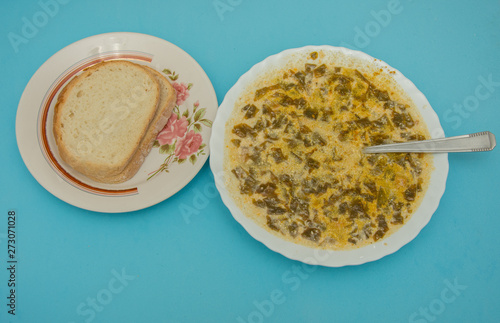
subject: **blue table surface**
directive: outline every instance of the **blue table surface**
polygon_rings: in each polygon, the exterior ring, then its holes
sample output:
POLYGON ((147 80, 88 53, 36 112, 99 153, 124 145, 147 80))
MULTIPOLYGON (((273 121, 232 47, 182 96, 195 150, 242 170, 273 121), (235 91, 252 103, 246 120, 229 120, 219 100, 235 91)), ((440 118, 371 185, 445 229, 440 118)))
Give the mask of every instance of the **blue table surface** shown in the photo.
POLYGON ((0 162, 0 322, 500 322, 500 264, 498 248, 500 223, 499 182, 500 149, 485 153, 449 154, 450 169, 445 194, 430 222, 413 241, 394 254, 364 265, 335 268, 304 266, 270 250, 250 236, 233 218, 217 194, 203 194, 214 190, 214 179, 207 162, 197 176, 177 194, 154 206, 139 211, 120 214, 105 214, 79 209, 54 197, 34 179, 22 161, 15 138, 15 118, 20 97, 31 76, 51 56, 63 47, 88 36, 109 32, 126 31, 154 35, 179 46, 199 62, 213 83, 219 103, 238 78, 252 66, 268 56, 289 48, 325 44, 361 50, 397 68, 424 93, 438 115, 447 137, 488 130, 500 136, 500 4, 499 0, 463 1, 386 0, 368 1, 259 1, 237 0, 173 1, 146 0, 96 1, 57 0, 23 1, 3 1, 0 5, 0 51, 2 116, 0 120, 0 135, 3 145, 0 162), (9 314, 8 222, 9 210, 16 210, 16 315, 9 314), (201 194, 206 200, 190 214, 183 212, 201 194))

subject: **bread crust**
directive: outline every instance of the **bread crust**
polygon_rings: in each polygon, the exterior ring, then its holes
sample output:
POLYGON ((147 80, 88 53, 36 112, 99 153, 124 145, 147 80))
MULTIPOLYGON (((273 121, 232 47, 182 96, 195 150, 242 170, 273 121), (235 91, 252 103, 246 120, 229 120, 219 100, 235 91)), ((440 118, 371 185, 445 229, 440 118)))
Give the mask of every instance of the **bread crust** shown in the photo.
POLYGON ((160 84, 160 87, 165 87, 160 93, 160 98, 159 107, 139 147, 130 162, 120 174, 114 176, 100 177, 92 178, 97 181, 108 183, 119 183, 127 181, 135 175, 142 165, 150 152, 158 134, 166 124, 171 115, 177 99, 176 91, 165 76, 156 70, 148 66, 143 66, 146 70, 154 75, 160 84))
POLYGON ((134 147, 126 157, 124 162, 117 165, 103 165, 87 159, 83 159, 72 153, 63 138, 63 118, 65 106, 70 96, 74 95, 75 87, 77 86, 93 73, 106 66, 127 66, 135 69, 139 67, 141 71, 145 71, 142 65, 137 64, 127 61, 117 60, 115 61, 108 61, 99 63, 86 69, 80 74, 76 76, 64 87, 59 95, 54 109, 53 126, 54 137, 58 148, 60 157, 70 166, 77 171, 90 178, 102 182, 101 178, 112 177, 121 174, 124 170, 131 162, 142 143, 159 108, 160 98, 160 86, 156 77, 149 72, 146 74, 151 78, 152 86, 152 91, 148 95, 153 95, 156 105, 154 109, 149 109, 148 114, 145 119, 147 122, 144 126, 144 130, 139 138, 135 138, 135 142, 131 143, 134 147))

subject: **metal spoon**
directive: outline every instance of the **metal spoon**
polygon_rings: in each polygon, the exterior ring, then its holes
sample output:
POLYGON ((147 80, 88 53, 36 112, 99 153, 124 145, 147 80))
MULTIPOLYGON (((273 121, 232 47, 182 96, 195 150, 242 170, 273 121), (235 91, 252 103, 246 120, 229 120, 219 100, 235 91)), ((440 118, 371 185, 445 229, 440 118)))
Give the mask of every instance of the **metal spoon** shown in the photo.
POLYGON ((363 149, 363 153, 378 153, 401 152, 415 152, 436 153, 459 152, 471 152, 490 151, 496 147, 496 140, 494 134, 488 131, 487 131, 470 134, 445 138, 417 141, 380 145, 367 147, 363 149))

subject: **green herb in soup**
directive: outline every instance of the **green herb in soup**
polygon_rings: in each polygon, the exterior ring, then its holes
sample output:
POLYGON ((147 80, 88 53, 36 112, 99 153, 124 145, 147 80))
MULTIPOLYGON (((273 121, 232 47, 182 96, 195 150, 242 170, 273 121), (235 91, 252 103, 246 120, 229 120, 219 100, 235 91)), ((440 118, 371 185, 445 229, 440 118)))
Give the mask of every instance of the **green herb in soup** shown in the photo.
POLYGON ((230 191, 244 213, 275 234, 300 244, 333 249, 346 249, 359 247, 382 239, 406 223, 418 205, 425 191, 432 167, 432 159, 429 155, 404 153, 382 154, 362 154, 362 148, 369 145, 428 139, 429 134, 413 104, 401 98, 397 91, 383 82, 377 83, 373 81, 376 77, 362 73, 357 69, 321 63, 321 54, 312 52, 309 60, 299 68, 288 69, 260 82, 258 87, 249 92, 245 101, 234 108, 233 116, 227 124, 226 141, 226 169, 231 172, 230 191))

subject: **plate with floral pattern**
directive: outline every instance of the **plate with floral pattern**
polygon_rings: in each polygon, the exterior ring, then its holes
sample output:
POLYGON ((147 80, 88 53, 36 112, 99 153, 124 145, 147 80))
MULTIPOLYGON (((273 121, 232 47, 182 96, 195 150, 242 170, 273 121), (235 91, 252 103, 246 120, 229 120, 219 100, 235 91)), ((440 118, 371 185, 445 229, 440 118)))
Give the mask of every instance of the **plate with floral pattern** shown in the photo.
POLYGON ((180 48, 165 40, 145 34, 120 32, 96 35, 78 41, 62 49, 46 61, 36 72, 28 83, 19 102, 16 120, 16 134, 19 149, 24 162, 31 173, 40 184, 59 199, 78 207, 94 211, 112 213, 139 210, 158 203, 170 197, 190 182, 201 169, 208 157, 212 123, 217 112, 218 104, 213 85, 200 65, 188 54, 180 48), (177 93, 177 100, 171 117, 163 129, 159 132, 152 149, 142 166, 133 178, 121 184, 106 184, 95 182, 75 171, 60 159, 52 132, 53 111, 59 93, 67 82, 83 70, 99 62, 118 59, 131 61, 151 67, 164 74, 170 81, 177 93))

